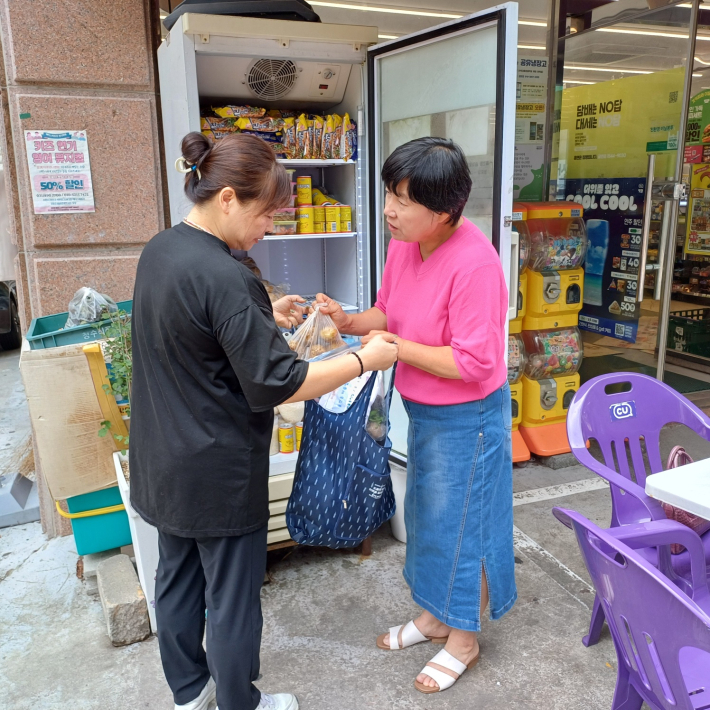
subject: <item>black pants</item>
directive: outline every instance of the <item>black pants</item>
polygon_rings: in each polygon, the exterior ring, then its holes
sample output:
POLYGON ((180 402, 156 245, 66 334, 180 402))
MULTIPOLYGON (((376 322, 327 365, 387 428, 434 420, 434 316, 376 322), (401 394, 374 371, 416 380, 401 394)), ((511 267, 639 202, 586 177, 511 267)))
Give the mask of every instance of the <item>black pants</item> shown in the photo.
POLYGON ((217 685, 217 702, 220 710, 254 710, 260 702, 260 693, 253 683, 258 677, 262 622, 260 595, 266 565, 267 525, 254 532, 238 537, 185 538, 159 532, 159 563, 157 572, 155 596, 158 637, 163 668, 176 704, 185 704, 197 698, 211 675, 217 685), (207 624, 206 653, 202 643, 207 624))

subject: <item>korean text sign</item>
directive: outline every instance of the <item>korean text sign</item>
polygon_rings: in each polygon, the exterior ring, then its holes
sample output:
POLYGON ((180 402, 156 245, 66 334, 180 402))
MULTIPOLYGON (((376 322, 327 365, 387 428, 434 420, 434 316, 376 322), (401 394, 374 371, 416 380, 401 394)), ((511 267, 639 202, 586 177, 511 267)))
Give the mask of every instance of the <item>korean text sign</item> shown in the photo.
POLYGON ((95 208, 86 131, 56 131, 26 130, 25 134, 26 148, 35 214, 80 213, 94 212, 95 208))

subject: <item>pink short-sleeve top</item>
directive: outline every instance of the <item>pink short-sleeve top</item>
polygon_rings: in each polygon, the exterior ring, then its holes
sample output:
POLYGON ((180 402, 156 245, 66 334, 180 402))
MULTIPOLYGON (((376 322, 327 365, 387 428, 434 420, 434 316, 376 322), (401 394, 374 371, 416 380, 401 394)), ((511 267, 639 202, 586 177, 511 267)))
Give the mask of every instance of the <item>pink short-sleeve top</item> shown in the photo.
POLYGON ((403 362, 398 364, 395 385, 403 398, 420 404, 447 405, 481 400, 502 386, 507 378, 505 331, 508 306, 508 293, 498 253, 482 232, 465 218, 462 224, 447 241, 435 250, 426 261, 422 260, 418 243, 408 243, 394 240, 390 242, 382 283, 375 306, 387 315, 387 329, 404 339, 430 346, 452 346, 455 363, 462 379, 449 379, 436 376, 403 362))

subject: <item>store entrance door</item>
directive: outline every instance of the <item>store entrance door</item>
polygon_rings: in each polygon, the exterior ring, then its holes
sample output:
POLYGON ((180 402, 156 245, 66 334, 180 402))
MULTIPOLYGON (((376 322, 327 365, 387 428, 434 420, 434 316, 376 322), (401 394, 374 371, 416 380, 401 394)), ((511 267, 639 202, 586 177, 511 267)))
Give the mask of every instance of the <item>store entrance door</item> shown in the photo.
MULTIPOLYGON (((508 284, 511 270, 517 263, 517 252, 511 257, 511 230, 518 8, 517 3, 504 3, 493 8, 370 48, 368 52, 368 108, 371 269, 370 279, 373 303, 379 286, 391 235, 383 216, 384 193, 380 173, 385 160, 399 146, 418 137, 435 136, 452 139, 464 149, 471 171, 474 186, 463 213, 488 236, 499 253, 508 284)), ((390 418, 393 453, 404 459, 407 451, 407 417, 398 394, 394 397, 390 418)))
POLYGON ((656 10, 633 0, 623 0, 591 12, 585 26, 559 39, 555 105, 560 120, 553 124, 550 199, 572 200, 582 205, 588 238, 583 305, 578 321, 585 351, 580 373, 582 382, 608 372, 635 371, 657 377, 690 398, 710 405, 710 229, 709 201, 697 200, 693 227, 707 229, 708 260, 688 253, 688 194, 693 181, 710 183, 710 165, 705 178, 697 178, 689 159, 702 154, 702 133, 686 132, 692 96, 700 89, 698 83, 710 83, 705 65, 710 63, 710 47, 694 38, 710 39, 707 29, 698 26, 698 3, 671 4, 656 10))

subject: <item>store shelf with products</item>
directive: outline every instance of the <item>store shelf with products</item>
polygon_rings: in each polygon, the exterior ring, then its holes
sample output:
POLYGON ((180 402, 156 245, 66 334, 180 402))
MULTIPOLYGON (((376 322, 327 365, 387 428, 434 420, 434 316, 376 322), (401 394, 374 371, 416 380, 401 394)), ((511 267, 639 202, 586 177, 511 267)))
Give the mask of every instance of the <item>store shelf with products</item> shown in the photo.
POLYGON ((286 241, 310 239, 328 239, 339 238, 358 237, 358 232, 335 232, 331 233, 317 233, 303 234, 299 233, 290 235, 266 234, 263 240, 276 241, 286 241))
POLYGON ((287 168, 310 167, 318 168, 321 167, 331 167, 357 164, 355 160, 329 159, 278 159, 278 162, 284 164, 287 168))

